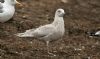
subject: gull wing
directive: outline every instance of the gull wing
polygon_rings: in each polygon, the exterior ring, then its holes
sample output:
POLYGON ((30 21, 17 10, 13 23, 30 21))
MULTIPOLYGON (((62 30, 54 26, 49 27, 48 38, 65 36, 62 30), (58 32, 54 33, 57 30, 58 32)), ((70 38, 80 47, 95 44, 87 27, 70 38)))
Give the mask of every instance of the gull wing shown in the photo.
POLYGON ((31 29, 27 30, 23 33, 19 33, 15 34, 16 36, 21 37, 34 37, 39 38, 44 37, 52 33, 56 32, 56 30, 54 26, 50 24, 50 25, 41 26, 41 27, 35 29, 31 29))
POLYGON ((32 34, 35 36, 33 37, 38 37, 39 38, 44 37, 52 33, 56 32, 56 28, 52 25, 50 24, 48 25, 42 26, 38 28, 35 30, 34 31, 32 34))
POLYGON ((21 37, 33 37, 32 32, 34 32, 34 29, 30 29, 28 30, 27 30, 23 33, 19 33, 15 34, 16 36, 21 37))

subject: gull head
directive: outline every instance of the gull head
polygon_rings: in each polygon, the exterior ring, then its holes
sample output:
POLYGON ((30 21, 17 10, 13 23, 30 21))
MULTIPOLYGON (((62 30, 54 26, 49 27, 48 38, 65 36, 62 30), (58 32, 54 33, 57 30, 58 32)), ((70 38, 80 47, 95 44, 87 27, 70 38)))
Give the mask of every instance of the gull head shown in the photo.
POLYGON ((21 5, 21 3, 20 3, 16 0, 5 0, 5 2, 11 5, 15 5, 16 4, 21 5))
POLYGON ((63 17, 65 13, 63 9, 59 8, 59 10, 58 8, 55 14, 55 16, 63 17))

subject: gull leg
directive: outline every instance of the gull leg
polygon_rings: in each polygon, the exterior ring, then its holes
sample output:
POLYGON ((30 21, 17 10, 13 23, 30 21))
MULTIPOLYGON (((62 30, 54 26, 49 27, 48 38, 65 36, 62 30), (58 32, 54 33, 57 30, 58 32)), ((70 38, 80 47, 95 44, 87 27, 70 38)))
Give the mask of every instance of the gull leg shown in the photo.
POLYGON ((47 51, 48 54, 50 55, 57 56, 54 54, 49 52, 49 41, 46 41, 47 51))
POLYGON ((49 54, 49 41, 46 41, 47 51, 49 54))

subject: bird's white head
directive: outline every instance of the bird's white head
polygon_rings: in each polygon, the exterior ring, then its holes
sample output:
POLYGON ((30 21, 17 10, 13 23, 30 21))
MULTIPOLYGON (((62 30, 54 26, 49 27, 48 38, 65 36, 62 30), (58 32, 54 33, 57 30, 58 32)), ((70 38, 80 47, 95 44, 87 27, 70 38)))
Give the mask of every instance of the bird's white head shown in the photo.
POLYGON ((7 3, 11 5, 20 4, 17 0, 5 0, 5 3, 7 3))
POLYGON ((63 17, 65 13, 63 9, 59 8, 59 10, 58 8, 55 14, 55 16, 63 17))

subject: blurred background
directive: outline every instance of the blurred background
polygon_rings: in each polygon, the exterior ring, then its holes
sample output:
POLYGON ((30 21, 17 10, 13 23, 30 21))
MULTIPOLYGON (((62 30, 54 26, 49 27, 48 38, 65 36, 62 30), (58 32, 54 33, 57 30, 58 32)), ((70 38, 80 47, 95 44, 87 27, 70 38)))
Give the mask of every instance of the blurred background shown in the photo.
MULTIPOLYGON (((16 4, 16 11, 14 17, 9 21, 5 23, 0 23, 0 59, 100 59, 100 38, 96 37, 89 37, 88 32, 95 32, 96 30, 100 30, 100 0, 18 0, 19 2, 23 4, 23 6, 17 6, 16 4), (64 37, 60 40, 51 42, 49 46, 50 52, 51 52, 57 56, 50 56, 48 55, 45 43, 36 39, 32 38, 20 38, 13 35, 20 32, 24 32, 26 30, 33 28, 39 27, 39 26, 47 24, 52 22, 54 17, 55 12, 58 8, 62 8, 65 10, 66 14, 64 17, 66 31, 64 37)), ((3 0, 0 0, 1 1, 3 2, 3 0)))

